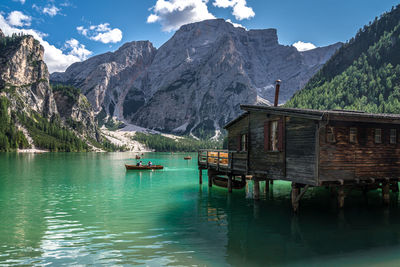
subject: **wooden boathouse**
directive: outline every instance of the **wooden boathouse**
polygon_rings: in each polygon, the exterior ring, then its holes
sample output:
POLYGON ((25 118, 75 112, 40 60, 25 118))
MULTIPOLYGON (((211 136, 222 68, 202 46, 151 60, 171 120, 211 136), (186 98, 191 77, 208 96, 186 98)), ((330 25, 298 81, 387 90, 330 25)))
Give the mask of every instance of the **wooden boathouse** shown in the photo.
POLYGON ((260 181, 266 181, 266 187, 272 180, 284 180, 292 182, 291 198, 294 211, 298 211, 299 201, 309 187, 327 186, 337 193, 339 207, 343 207, 346 193, 351 189, 358 188, 365 191, 372 189, 381 188, 384 203, 389 203, 389 191, 398 192, 398 180, 400 176, 400 146, 399 142, 400 122, 400 115, 390 114, 373 114, 361 112, 341 110, 331 110, 327 111, 252 105, 242 105, 243 114, 227 124, 225 128, 228 133, 228 150, 200 150, 198 156, 198 163, 200 174, 200 184, 202 180, 202 170, 208 169, 209 186, 212 186, 214 177, 226 176, 228 191, 232 192, 232 186, 237 180, 245 182, 246 177, 251 176, 254 182, 254 198, 259 199, 260 181))

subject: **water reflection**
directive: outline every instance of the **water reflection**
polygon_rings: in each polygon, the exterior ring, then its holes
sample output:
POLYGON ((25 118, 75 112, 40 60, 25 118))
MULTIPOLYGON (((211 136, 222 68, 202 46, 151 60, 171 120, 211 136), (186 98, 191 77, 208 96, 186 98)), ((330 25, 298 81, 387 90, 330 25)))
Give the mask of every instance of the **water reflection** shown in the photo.
POLYGON ((382 208, 380 191, 368 192, 366 202, 361 192, 352 192, 346 199, 345 210, 337 211, 336 200, 331 198, 328 189, 310 189, 302 200, 299 215, 293 215, 290 205, 290 183, 275 183, 264 193, 265 183, 261 185, 260 201, 253 201, 253 185, 250 180, 244 190, 235 190, 231 195, 224 189, 215 187, 209 188, 207 184, 199 185, 196 162, 183 161, 180 154, 145 154, 145 158, 166 166, 165 170, 150 172, 126 172, 122 164, 135 162, 133 155, 123 153, 97 154, 61 154, 27 156, 12 154, 0 154, 0 255, 0 264, 53 265, 101 264, 108 265, 129 264, 150 265, 206 265, 217 266, 232 265, 237 266, 327 264, 360 264, 388 260, 392 263, 397 263, 400 240, 400 212, 395 195, 391 196, 393 204, 387 208, 382 208))

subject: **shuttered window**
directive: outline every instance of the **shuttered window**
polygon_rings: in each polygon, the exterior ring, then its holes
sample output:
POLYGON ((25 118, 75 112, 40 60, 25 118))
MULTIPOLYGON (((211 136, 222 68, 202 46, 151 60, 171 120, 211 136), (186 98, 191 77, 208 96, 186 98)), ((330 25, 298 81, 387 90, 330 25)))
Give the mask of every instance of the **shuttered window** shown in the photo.
POLYGON ((327 127, 326 130, 326 142, 329 143, 334 143, 336 141, 335 138, 334 127, 327 127))
POLYGON ((285 120, 281 119, 280 120, 270 121, 264 123, 264 151, 283 151, 284 149, 284 140, 285 140, 284 136, 285 132, 284 127, 284 121, 285 120))
POLYGON ((396 144, 397 142, 397 130, 395 129, 390 129, 390 144, 396 144))
POLYGON ((350 128, 349 138, 349 142, 352 143, 357 143, 357 128, 353 127, 350 128))
POLYGON ((264 151, 269 151, 269 123, 270 125, 269 121, 265 122, 264 123, 264 151))
POLYGON ((378 128, 376 128, 374 132, 374 140, 376 144, 378 144, 382 143, 382 129, 378 128))
POLYGON ((247 151, 247 134, 242 134, 241 137, 241 142, 240 151, 247 151))

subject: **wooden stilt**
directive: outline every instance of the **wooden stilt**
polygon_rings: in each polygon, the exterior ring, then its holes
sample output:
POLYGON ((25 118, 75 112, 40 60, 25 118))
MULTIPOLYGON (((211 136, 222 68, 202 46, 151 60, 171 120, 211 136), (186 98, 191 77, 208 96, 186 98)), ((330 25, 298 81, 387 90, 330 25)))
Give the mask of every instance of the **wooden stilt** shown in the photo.
POLYGON ((389 196, 390 188, 390 184, 387 182, 383 182, 382 185, 382 194, 383 202, 386 206, 387 205, 390 203, 390 194, 389 196))
POLYGON ((400 192, 399 191, 398 181, 395 181, 391 183, 391 188, 392 192, 396 193, 400 192))
POLYGON ((299 205, 298 197, 300 189, 298 185, 296 183, 292 183, 291 199, 293 211, 296 212, 298 211, 299 205))
POLYGON ((272 186, 274 182, 271 178, 269 182, 272 186))
POLYGON ((259 200, 260 190, 259 179, 256 177, 254 177, 253 180, 254 184, 253 182, 253 196, 255 200, 259 200))
POLYGON ((232 191, 232 174, 229 174, 228 177, 228 192, 231 193, 232 191))
POLYGON ((203 169, 199 168, 199 182, 200 186, 202 183, 202 170, 203 169))
POLYGON ((339 186, 337 189, 338 205, 338 206, 340 209, 344 207, 344 203, 345 197, 344 187, 343 186, 339 186))
POLYGON ((211 187, 212 187, 212 182, 213 174, 211 170, 208 170, 208 186, 211 187))
POLYGON ((269 191, 269 179, 266 179, 265 182, 264 193, 268 193, 269 191))
POLYGON ((246 177, 247 176, 243 175, 241 176, 241 180, 243 183, 246 182, 246 177))

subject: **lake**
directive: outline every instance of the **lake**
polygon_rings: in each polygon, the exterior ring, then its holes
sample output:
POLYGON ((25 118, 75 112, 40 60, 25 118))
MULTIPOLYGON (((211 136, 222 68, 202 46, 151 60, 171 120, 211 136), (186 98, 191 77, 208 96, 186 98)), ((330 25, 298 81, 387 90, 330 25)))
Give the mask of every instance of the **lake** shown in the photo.
POLYGON ((199 185, 196 153, 192 154, 193 160, 183 161, 184 154, 156 153, 145 153, 143 160, 166 166, 162 171, 126 171, 123 163, 134 163, 134 153, 59 153, 27 154, 1 153, 0 161, 0 265, 92 265, 144 265, 151 266, 170 265, 233 266, 288 265, 369 265, 400 265, 400 210, 398 195, 391 195, 391 206, 386 208, 382 206, 380 190, 368 192, 367 198, 356 191, 347 196, 344 210, 337 209, 335 200, 326 188, 310 189, 300 203, 300 211, 297 216, 292 213, 290 201, 290 184, 286 182, 275 182, 270 191, 264 194, 261 186, 261 200, 256 202, 252 198, 252 181, 244 190, 236 190, 230 195, 225 189, 214 187, 208 189, 206 173, 202 186, 199 185))

